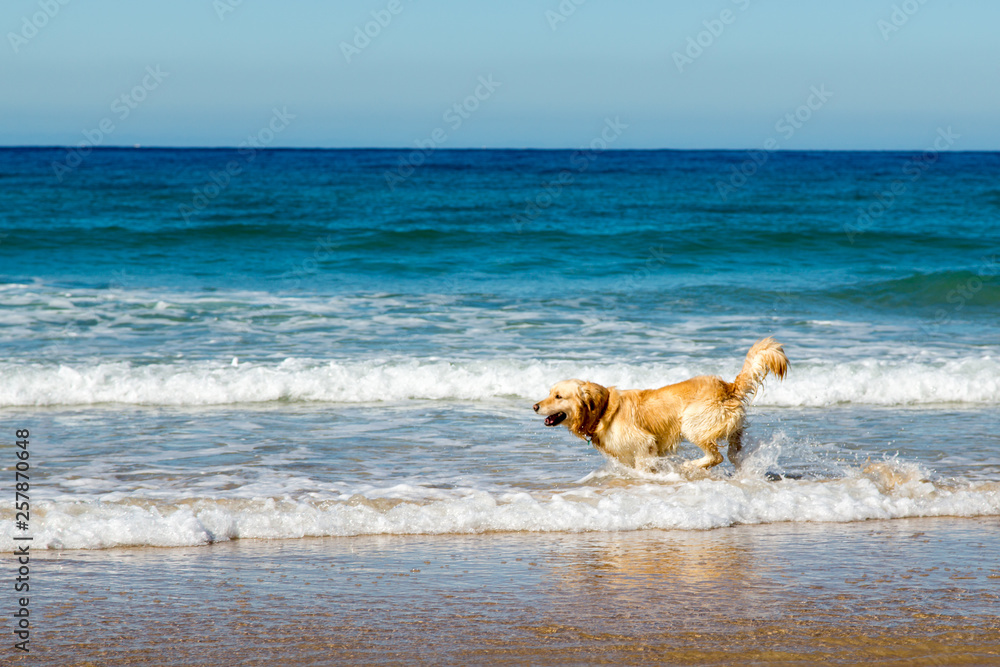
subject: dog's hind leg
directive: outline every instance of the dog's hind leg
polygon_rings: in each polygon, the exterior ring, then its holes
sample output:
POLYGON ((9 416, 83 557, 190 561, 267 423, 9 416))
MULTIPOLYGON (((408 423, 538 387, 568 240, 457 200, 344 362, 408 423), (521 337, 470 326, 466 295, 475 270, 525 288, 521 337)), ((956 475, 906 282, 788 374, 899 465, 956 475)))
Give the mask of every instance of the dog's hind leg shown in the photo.
POLYGON ((728 437, 728 445, 727 456, 729 460, 733 465, 738 467, 741 457, 743 429, 738 429, 730 434, 728 437))
POLYGON ((706 442, 694 443, 705 452, 705 456, 699 459, 687 462, 684 467, 693 468, 700 468, 707 469, 723 462, 723 456, 719 452, 716 442, 706 442))

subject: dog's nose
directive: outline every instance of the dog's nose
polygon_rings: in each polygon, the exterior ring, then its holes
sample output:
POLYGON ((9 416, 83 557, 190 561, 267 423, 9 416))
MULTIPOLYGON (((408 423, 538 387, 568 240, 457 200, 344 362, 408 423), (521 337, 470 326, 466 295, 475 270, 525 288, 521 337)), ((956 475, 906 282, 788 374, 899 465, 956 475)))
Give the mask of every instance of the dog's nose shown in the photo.
POLYGON ((539 408, 539 404, 536 403, 533 407, 533 410, 536 412, 538 412, 539 408))

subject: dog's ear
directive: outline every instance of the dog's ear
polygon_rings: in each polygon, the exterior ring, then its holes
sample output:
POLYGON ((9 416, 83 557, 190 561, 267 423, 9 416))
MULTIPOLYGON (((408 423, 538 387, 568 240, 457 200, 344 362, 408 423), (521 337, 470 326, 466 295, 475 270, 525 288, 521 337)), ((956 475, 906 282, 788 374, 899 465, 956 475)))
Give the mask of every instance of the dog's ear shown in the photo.
POLYGON ((580 386, 580 394, 582 402, 591 415, 602 415, 606 407, 609 393, 608 389, 598 384, 591 382, 583 382, 580 386))

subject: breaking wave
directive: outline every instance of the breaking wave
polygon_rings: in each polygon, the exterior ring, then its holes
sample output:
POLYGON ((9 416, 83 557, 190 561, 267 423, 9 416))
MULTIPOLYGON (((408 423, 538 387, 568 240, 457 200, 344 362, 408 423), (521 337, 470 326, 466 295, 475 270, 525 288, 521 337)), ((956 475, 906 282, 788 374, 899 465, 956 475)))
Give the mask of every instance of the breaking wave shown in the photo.
MULTIPOLYGON (((494 532, 582 532, 657 529, 702 530, 736 525, 787 522, 844 522, 915 517, 1000 515, 1000 482, 948 483, 932 481, 926 471, 913 463, 892 460, 849 469, 844 477, 835 479, 782 479, 772 482, 759 473, 722 479, 682 480, 675 475, 659 475, 657 479, 624 479, 605 470, 589 475, 578 488, 550 491, 490 491, 473 488, 445 491, 402 485, 379 492, 327 498, 192 498, 181 502, 135 498, 116 501, 40 502, 32 508, 33 547, 51 549, 100 549, 127 546, 192 546, 240 538, 281 539, 315 536, 350 536, 380 534, 472 534, 494 532)), ((0 532, 0 549, 13 548, 13 521, 4 520, 0 532)))
MULTIPOLYGON (((732 371, 691 365, 582 363, 500 359, 481 361, 449 361, 404 358, 391 360, 342 362, 293 359, 268 364, 196 362, 142 364, 115 362, 69 365, 52 364, 0 363, 0 407, 114 404, 192 406, 283 401, 355 403, 415 400, 480 400, 512 397, 536 400, 556 381, 574 376, 626 388, 654 388, 712 370, 731 380, 732 371)), ((912 405, 950 403, 1000 404, 1000 360, 988 356, 931 361, 809 361, 794 363, 785 382, 769 381, 757 403, 772 406, 826 406, 840 403, 878 405, 912 405)))

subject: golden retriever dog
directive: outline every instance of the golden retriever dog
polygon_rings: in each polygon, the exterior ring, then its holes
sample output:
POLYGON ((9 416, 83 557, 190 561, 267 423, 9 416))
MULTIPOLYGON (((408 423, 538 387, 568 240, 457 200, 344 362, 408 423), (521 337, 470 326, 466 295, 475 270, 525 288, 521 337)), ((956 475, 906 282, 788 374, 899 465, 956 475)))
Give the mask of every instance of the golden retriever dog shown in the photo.
POLYGON ((749 351, 742 369, 731 384, 716 376, 701 376, 657 389, 623 390, 576 379, 562 381, 553 386, 548 397, 533 406, 535 412, 546 417, 544 425, 554 427, 564 422, 572 433, 591 443, 600 451, 631 467, 652 470, 654 458, 673 452, 681 440, 685 439, 701 448, 706 456, 687 463, 684 467, 709 468, 722 462, 723 458, 718 449, 718 441, 728 441, 728 459, 737 466, 747 406, 769 372, 783 380, 789 363, 781 344, 769 337, 756 342, 749 351))

